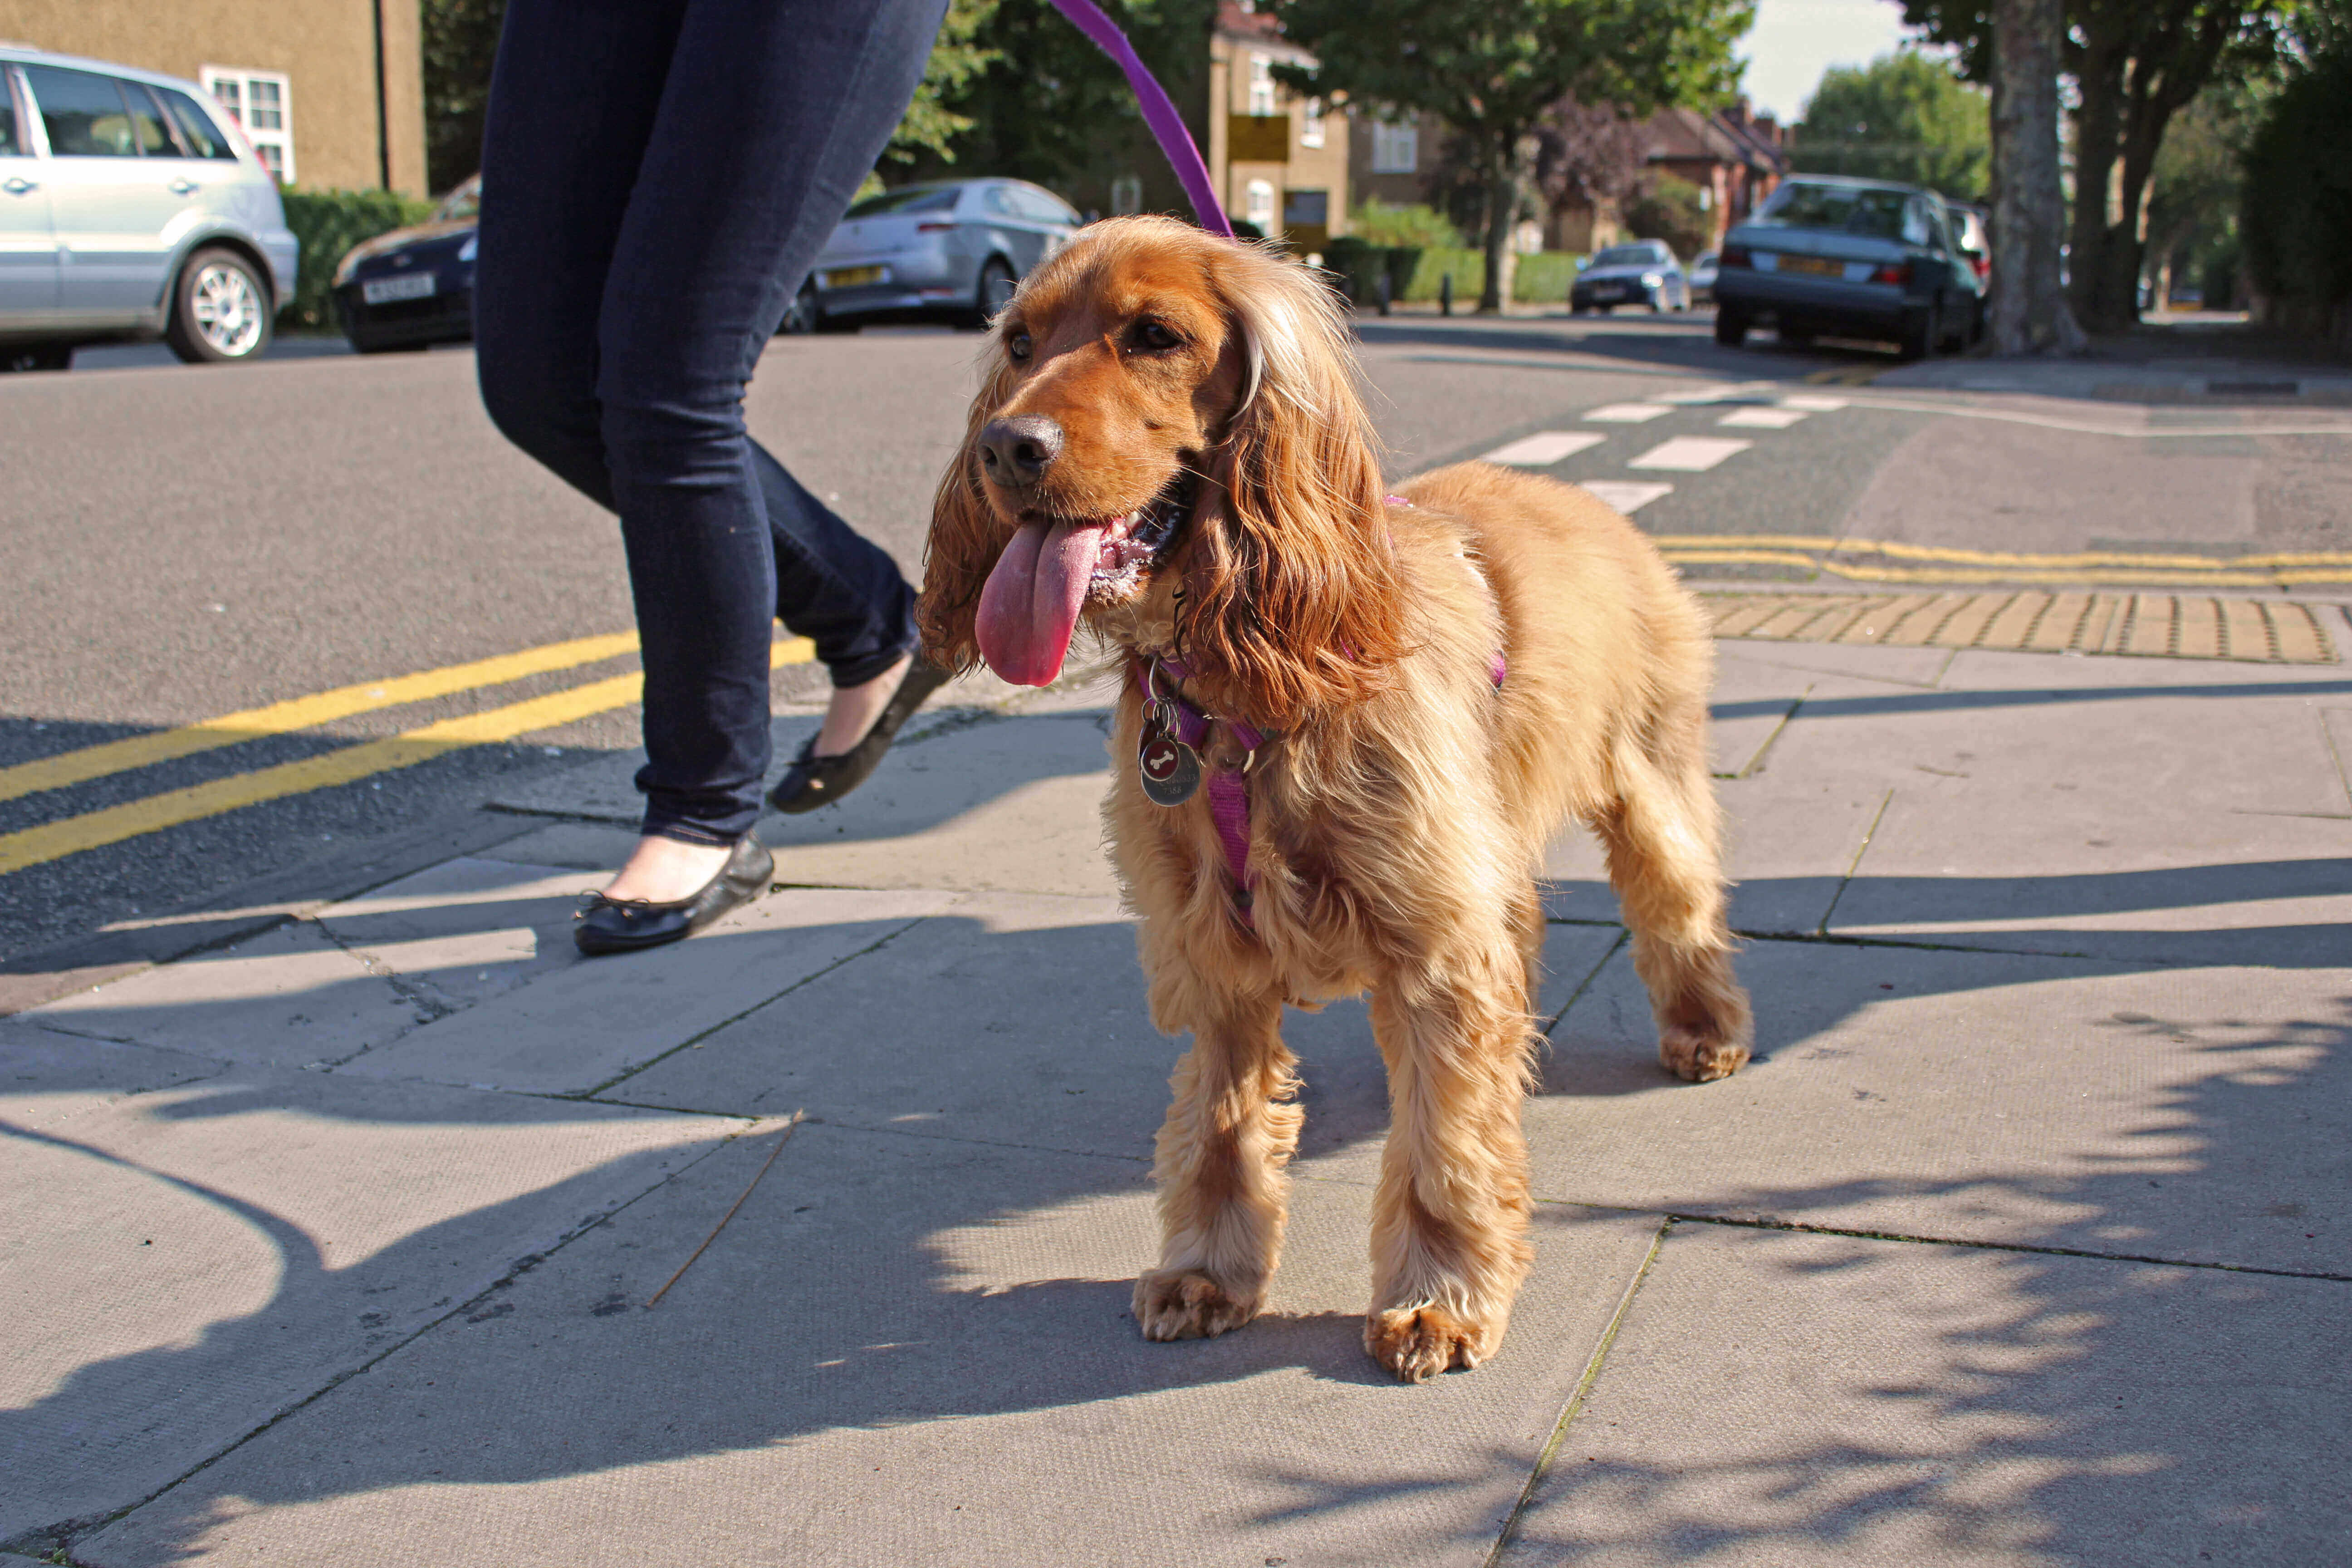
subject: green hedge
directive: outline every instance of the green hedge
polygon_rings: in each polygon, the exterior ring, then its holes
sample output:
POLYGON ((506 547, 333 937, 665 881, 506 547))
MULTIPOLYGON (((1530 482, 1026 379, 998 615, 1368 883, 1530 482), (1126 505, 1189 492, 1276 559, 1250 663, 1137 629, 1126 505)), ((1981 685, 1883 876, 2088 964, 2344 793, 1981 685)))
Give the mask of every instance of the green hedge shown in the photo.
MULTIPOLYGON (((1465 247, 1385 247, 1370 245, 1352 236, 1334 239, 1325 250, 1325 266, 1346 279, 1346 290, 1358 304, 1369 306, 1377 300, 1380 276, 1384 268, 1391 279, 1391 299, 1400 302, 1433 303, 1439 300, 1443 279, 1451 272, 1456 308, 1474 309, 1483 285, 1485 259, 1482 250, 1465 247)), ((1567 252, 1543 252, 1518 258, 1512 295, 1517 303, 1565 304, 1577 257, 1567 252)))
POLYGON ((282 306, 278 320, 281 328, 326 328, 334 326, 330 293, 334 269, 351 247, 389 230, 424 221, 435 208, 434 203, 380 190, 288 190, 281 194, 287 223, 300 245, 297 290, 282 306))

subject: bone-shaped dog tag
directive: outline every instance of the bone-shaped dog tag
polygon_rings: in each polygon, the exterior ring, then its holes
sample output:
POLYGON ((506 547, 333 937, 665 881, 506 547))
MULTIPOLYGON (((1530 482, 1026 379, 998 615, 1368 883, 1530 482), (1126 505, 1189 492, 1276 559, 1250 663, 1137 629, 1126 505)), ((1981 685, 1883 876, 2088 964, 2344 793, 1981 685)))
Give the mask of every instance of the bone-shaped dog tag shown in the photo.
POLYGON ((1196 793, 1202 781, 1202 766, 1196 752, 1166 728, 1155 722, 1146 724, 1139 750, 1139 771, 1146 795, 1160 806, 1171 807, 1183 804, 1196 793))

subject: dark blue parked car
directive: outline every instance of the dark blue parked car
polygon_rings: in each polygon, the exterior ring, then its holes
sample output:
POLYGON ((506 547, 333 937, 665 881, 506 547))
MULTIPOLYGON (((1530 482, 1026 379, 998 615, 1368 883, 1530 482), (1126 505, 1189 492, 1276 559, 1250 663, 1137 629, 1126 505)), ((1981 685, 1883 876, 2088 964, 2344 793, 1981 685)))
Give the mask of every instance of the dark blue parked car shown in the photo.
POLYGON ((1937 195, 1909 184, 1809 174, 1785 181, 1753 216, 1731 228, 1721 249, 1714 291, 1717 305, 1717 341, 1737 347, 1754 325, 1772 324, 1783 342, 1803 343, 1820 335, 1893 341, 1906 358, 1918 358, 1975 341, 1983 331, 1984 288, 1948 207, 1937 195))
POLYGON ((473 333, 472 296, 481 179, 477 174, 454 189, 425 224, 389 232, 353 247, 338 265, 332 290, 339 324, 357 353, 422 350, 436 342, 469 341, 473 333))

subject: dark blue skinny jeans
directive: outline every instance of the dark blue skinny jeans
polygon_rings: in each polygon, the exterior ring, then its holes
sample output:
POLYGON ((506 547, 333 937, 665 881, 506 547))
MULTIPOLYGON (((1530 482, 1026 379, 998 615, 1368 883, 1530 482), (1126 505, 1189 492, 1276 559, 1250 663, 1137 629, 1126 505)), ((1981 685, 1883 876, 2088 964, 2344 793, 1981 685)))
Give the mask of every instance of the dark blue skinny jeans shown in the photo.
POLYGON ((770 670, 774 620, 812 639, 836 686, 878 676, 916 646, 912 591, 890 557, 826 509, 745 431, 743 389, 785 306, 905 110, 940 21, 945 0, 509 0, 488 105, 476 291, 478 367, 486 409, 511 441, 620 519, 644 657, 645 832, 696 843, 730 844, 752 827, 770 757, 770 670))

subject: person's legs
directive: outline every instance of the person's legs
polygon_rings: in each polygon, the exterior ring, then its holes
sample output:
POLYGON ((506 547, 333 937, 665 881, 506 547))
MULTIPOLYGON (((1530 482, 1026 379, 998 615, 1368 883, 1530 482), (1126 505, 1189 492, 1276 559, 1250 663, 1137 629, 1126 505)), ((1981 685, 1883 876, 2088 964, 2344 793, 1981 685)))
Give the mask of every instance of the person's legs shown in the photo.
POLYGON ((814 640, 839 686, 854 686, 888 673, 912 647, 911 591, 887 555, 850 531, 746 435, 742 390, 793 291, 899 119, 921 72, 943 0, 687 0, 654 123, 614 250, 599 320, 597 394, 604 450, 627 549, 646 665, 646 833, 705 845, 729 844, 751 827, 769 754, 769 655, 774 617, 814 640))

